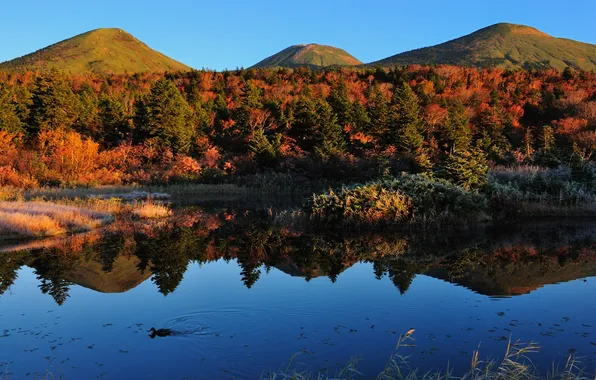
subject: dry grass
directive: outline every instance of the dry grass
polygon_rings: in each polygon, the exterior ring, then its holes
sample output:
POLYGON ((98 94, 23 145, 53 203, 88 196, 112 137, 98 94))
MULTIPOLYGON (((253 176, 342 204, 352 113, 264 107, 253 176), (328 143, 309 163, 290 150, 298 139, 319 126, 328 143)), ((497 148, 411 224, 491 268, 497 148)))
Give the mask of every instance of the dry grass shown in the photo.
MULTIPOLYGON (((540 349, 535 343, 523 344, 509 340, 503 359, 482 361, 479 357, 479 350, 473 352, 470 369, 463 375, 453 375, 449 369, 444 372, 422 371, 408 365, 409 356, 403 356, 400 352, 416 345, 413 337, 414 329, 400 336, 395 352, 391 355, 384 370, 375 377, 379 380, 446 380, 450 379, 465 380, 537 380, 541 379, 552 380, 596 380, 596 376, 585 373, 581 368, 579 361, 571 355, 563 366, 546 369, 542 372, 534 366, 529 357, 540 349)), ((336 376, 331 376, 321 373, 314 373, 307 370, 297 370, 294 365, 297 355, 293 356, 289 365, 280 371, 267 374, 263 379, 323 380, 338 379, 352 379, 358 377, 359 373, 356 369, 357 360, 353 359, 336 376)))
POLYGON ((138 203, 133 206, 132 214, 138 218, 145 219, 155 219, 164 218, 168 217, 172 215, 172 211, 165 205, 148 201, 149 202, 138 203))
POLYGON ((77 232, 88 231, 112 222, 114 218, 111 213, 87 208, 42 201, 25 202, 21 201, 13 202, 0 202, 0 235, 11 237, 45 237, 59 235, 68 232, 77 232))

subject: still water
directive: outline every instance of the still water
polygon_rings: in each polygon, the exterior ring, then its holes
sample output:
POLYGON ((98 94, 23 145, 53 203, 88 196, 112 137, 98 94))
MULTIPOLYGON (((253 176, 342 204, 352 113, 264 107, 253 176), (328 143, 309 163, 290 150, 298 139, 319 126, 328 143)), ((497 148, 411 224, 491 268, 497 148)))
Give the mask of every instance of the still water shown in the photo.
POLYGON ((34 378, 50 374, 68 379, 107 378, 123 379, 162 378, 259 378, 286 367, 294 355, 293 368, 333 375, 355 359, 360 378, 373 378, 384 368, 401 335, 413 328, 413 347, 402 347, 399 352, 410 357, 408 365, 426 370, 451 368, 456 374, 468 369, 474 349, 480 349, 480 358, 501 358, 509 339, 537 343, 542 349, 530 358, 540 368, 550 368, 553 362, 564 363, 570 353, 581 359, 581 366, 592 374, 596 369, 596 224, 569 222, 547 223, 496 231, 485 231, 463 236, 414 235, 403 233, 321 233, 232 210, 207 211, 192 207, 178 212, 174 221, 140 226, 113 226, 112 230, 53 242, 44 248, 0 253, 0 378, 34 378), (151 338, 147 332, 151 327, 172 329, 177 335, 151 338))

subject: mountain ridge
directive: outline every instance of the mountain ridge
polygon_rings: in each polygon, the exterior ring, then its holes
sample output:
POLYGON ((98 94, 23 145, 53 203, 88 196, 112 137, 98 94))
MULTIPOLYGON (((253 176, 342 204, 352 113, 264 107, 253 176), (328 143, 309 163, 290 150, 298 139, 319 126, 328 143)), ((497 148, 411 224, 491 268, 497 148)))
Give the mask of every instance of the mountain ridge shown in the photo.
POLYGON ((562 69, 569 67, 585 70, 596 70, 596 45, 563 38, 553 37, 535 28, 524 25, 505 23, 498 23, 478 30, 470 34, 435 45, 412 50, 397 54, 368 64, 372 66, 387 66, 417 64, 443 64, 460 66, 487 67, 499 66, 505 68, 539 69, 548 68, 562 69))
POLYGON ((9 71, 34 70, 44 71, 54 68, 79 74, 87 72, 104 73, 121 73, 177 71, 191 70, 189 67, 153 49, 127 32, 119 28, 98 28, 55 43, 28 54, 0 64, 0 70, 9 71))

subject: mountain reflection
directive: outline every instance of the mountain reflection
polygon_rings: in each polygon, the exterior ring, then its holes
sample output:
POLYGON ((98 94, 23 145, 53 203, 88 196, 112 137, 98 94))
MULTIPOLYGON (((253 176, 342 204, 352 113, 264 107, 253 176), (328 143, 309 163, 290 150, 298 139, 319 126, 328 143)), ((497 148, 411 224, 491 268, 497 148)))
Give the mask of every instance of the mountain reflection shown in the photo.
POLYGON ((582 223, 517 226, 510 231, 496 230, 477 233, 473 236, 452 236, 417 234, 409 232, 373 233, 328 233, 311 231, 294 226, 280 225, 271 217, 239 216, 245 213, 230 210, 209 213, 197 208, 180 210, 174 219, 167 222, 138 223, 130 222, 111 226, 104 232, 79 235, 49 243, 45 246, 2 253, 4 258, 0 263, 0 294, 6 292, 14 282, 21 267, 26 266, 35 270, 41 292, 48 294, 60 305, 68 299, 70 287, 75 284, 101 292, 126 292, 150 278, 162 294, 167 295, 175 291, 191 263, 204 264, 220 260, 238 262, 241 281, 250 289, 259 279, 262 272, 275 268, 289 275, 303 277, 306 281, 324 276, 335 282, 345 270, 359 262, 371 263, 374 277, 381 280, 387 277, 401 294, 405 294, 417 274, 423 274, 461 285, 487 296, 513 296, 528 293, 544 285, 596 275, 596 224, 582 223))

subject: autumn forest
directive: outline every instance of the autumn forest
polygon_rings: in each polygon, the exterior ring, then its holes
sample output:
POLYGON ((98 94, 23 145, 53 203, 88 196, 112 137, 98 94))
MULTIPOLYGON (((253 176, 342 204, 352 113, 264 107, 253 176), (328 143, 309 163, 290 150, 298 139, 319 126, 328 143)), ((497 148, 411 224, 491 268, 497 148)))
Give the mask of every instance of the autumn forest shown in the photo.
POLYGON ((596 75, 590 72, 560 71, 510 71, 499 69, 476 69, 447 66, 432 67, 411 66, 404 68, 367 70, 343 69, 316 71, 309 69, 255 69, 226 72, 197 71, 172 73, 99 76, 70 76, 56 70, 46 73, 3 74, 0 83, 0 145, 4 153, 0 159, 0 186, 31 187, 50 185, 95 185, 185 181, 226 182, 238 177, 263 172, 278 172, 299 176, 337 180, 364 180, 402 172, 423 173, 452 180, 466 188, 481 186, 488 166, 526 164, 552 167, 569 164, 587 173, 596 144, 596 75), (460 171, 469 171, 473 177, 463 178, 460 171))

